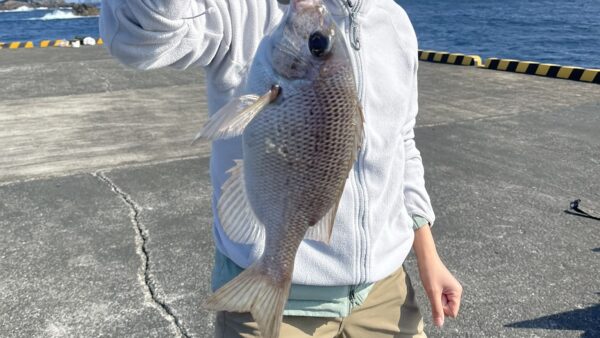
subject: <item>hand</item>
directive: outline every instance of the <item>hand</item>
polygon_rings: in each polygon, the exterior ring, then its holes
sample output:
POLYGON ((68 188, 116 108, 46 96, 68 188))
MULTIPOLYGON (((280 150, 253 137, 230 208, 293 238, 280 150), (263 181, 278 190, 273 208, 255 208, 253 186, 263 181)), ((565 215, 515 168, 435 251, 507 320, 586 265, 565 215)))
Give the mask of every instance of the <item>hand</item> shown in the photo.
POLYGON ((431 304, 433 321, 435 326, 442 327, 445 315, 454 318, 458 315, 462 293, 462 287, 442 262, 437 253, 435 245, 429 226, 425 226, 415 231, 415 240, 413 246, 417 260, 420 277, 425 290, 431 304))
POLYGON ((445 266, 439 257, 435 259, 427 260, 423 262, 418 262, 420 277, 424 288, 429 299, 431 305, 433 321, 435 326, 441 327, 444 322, 444 317, 447 316, 454 318, 458 315, 462 293, 462 287, 456 279, 445 266))

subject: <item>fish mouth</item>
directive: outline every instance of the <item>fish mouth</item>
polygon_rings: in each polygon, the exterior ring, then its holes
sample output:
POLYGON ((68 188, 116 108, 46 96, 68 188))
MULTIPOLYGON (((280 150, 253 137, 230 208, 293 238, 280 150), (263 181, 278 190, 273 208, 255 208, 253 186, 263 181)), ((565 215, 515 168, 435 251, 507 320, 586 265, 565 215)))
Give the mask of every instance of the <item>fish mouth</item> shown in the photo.
POLYGON ((322 1, 320 0, 292 0, 293 9, 300 10, 308 8, 314 8, 320 6, 322 6, 322 1))

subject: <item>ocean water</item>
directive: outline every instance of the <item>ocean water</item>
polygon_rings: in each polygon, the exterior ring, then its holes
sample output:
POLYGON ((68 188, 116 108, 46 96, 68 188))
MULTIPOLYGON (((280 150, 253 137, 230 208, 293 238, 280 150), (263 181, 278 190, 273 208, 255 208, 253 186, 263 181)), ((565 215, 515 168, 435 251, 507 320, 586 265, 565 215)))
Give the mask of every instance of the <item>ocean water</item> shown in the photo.
POLYGON ((479 55, 485 57, 513 58, 525 61, 535 61, 593 68, 600 68, 600 0, 448 0, 396 0, 408 13, 416 30, 421 49, 456 52, 479 55))
MULTIPOLYGON (((495 57, 544 62, 593 68, 600 68, 600 0, 468 0, 396 0, 408 12, 417 33, 421 49, 456 52, 479 55, 483 57, 495 57)), ((48 39, 70 39, 76 36, 98 36, 98 17, 76 17, 67 8, 58 10, 43 10, 0 12, 0 42, 23 41, 38 41, 48 39)))
POLYGON ((74 15, 71 10, 67 8, 61 9, 50 9, 22 10, 0 12, 0 42, 25 41, 33 41, 37 44, 41 40, 71 39, 77 36, 90 36, 95 38, 99 37, 98 21, 98 17, 79 17, 74 15))

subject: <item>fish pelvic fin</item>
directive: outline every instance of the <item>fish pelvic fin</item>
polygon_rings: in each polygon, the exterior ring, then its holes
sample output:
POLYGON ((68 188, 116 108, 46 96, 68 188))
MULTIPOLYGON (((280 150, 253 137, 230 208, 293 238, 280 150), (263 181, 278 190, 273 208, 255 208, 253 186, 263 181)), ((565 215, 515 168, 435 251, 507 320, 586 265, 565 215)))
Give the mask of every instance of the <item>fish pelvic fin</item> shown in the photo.
POLYGON ((275 281, 261 270, 261 261, 254 264, 228 283, 219 289, 205 302, 205 308, 216 311, 241 312, 250 312, 253 318, 256 322, 263 338, 279 338, 280 329, 283 318, 283 313, 285 304, 289 295, 291 280, 275 281))
POLYGON ((278 97, 281 90, 279 86, 273 86, 268 92, 261 96, 253 95, 245 95, 233 99, 213 115, 209 119, 201 131, 197 134, 192 142, 193 145, 198 139, 203 138, 212 140, 232 138, 241 135, 249 122, 270 103, 274 101, 278 97))

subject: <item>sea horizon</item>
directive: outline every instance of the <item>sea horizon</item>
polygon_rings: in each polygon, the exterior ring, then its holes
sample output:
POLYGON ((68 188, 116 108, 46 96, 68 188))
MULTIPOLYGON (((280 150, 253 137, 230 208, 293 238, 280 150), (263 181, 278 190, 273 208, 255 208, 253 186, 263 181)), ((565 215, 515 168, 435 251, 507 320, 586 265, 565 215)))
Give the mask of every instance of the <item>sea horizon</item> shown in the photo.
MULTIPOLYGON (((407 12, 415 28, 421 49, 479 55, 483 58, 494 57, 531 61, 589 68, 600 68, 600 61, 595 53, 600 49, 600 2, 592 0, 577 0, 567 3, 557 3, 551 0, 537 0, 523 3, 518 0, 494 1, 458 1, 449 3, 432 0, 396 0, 407 12)), ((36 44, 43 40, 71 39, 84 36, 99 37, 98 27, 99 17, 82 17, 74 15, 69 8, 49 9, 45 8, 29 9, 21 8, 13 11, 0 11, 0 42, 32 41, 36 44)))

